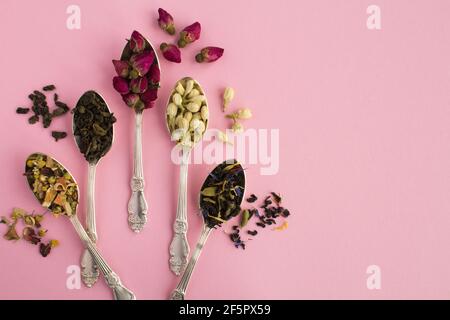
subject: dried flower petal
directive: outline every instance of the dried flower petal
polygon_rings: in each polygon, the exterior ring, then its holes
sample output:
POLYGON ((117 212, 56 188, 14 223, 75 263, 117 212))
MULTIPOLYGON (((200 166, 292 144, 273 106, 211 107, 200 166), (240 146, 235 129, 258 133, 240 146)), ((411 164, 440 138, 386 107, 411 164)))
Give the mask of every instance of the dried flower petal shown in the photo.
POLYGON ((160 80, 160 71, 159 67, 157 63, 154 63, 150 68, 149 72, 148 73, 148 79, 151 85, 156 86, 159 84, 160 80))
POLYGON ((130 61, 131 65, 140 77, 142 77, 147 74, 149 70, 155 59, 155 55, 153 51, 147 51, 149 52, 145 52, 131 56, 130 61))
POLYGON ((156 88, 152 89, 148 89, 147 91, 140 95, 140 98, 144 104, 144 108, 146 109, 154 107, 155 103, 156 98, 157 100, 158 94, 158 89, 156 88))
POLYGON ((57 240, 51 240, 49 243, 52 248, 59 246, 59 241, 57 240))
POLYGON ((122 98, 123 100, 129 107, 134 108, 139 101, 140 101, 138 95, 133 93, 128 93, 130 94, 123 95, 122 98))
POLYGON ((225 132, 218 130, 218 135, 217 135, 219 140, 224 143, 227 143, 231 145, 234 143, 231 141, 230 141, 228 136, 225 132))
POLYGON ((173 18, 168 12, 161 8, 159 8, 158 11, 159 14, 158 23, 161 29, 165 31, 170 35, 174 35, 176 31, 175 29, 174 20, 173 18))
POLYGON ((130 43, 129 41, 130 48, 133 52, 138 53, 142 52, 145 48, 145 43, 146 43, 145 39, 139 32, 135 31, 134 30, 131 36, 130 43))
POLYGON ((136 79, 132 79, 130 83, 131 92, 139 94, 140 93, 144 93, 147 89, 148 85, 148 81, 146 77, 140 77, 136 79))
POLYGON ((48 230, 46 229, 39 229, 38 232, 38 236, 40 237, 44 237, 48 230))
POLYGON ((123 95, 129 93, 130 90, 129 85, 127 80, 121 77, 117 76, 116 75, 113 79, 113 85, 116 91, 123 95))
POLYGON ((286 229, 287 229, 288 225, 288 222, 286 221, 284 221, 282 225, 279 226, 272 229, 272 230, 277 231, 282 231, 286 229))
POLYGON ((217 47, 205 47, 195 56, 195 60, 199 63, 206 62, 208 63, 213 62, 219 59, 223 55, 224 51, 224 49, 217 47))
POLYGON ((196 22, 191 25, 190 25, 183 29, 180 33, 180 37, 178 42, 178 46, 183 49, 186 45, 191 43, 199 39, 200 37, 201 30, 201 26, 199 22, 196 22))
POLYGON ((23 239, 36 245, 36 244, 40 242, 40 239, 36 234, 33 228, 28 226, 23 229, 23 239))
POLYGON ((117 60, 112 60, 112 62, 118 75, 119 76, 123 78, 127 78, 129 74, 129 68, 130 70, 129 64, 127 61, 117 60))
POLYGON ((46 244, 42 243, 40 243, 39 247, 39 251, 42 256, 44 257, 48 256, 48 255, 51 251, 52 247, 51 247, 50 243, 46 244))
POLYGON ((15 227, 17 222, 16 220, 15 222, 9 225, 8 224, 8 229, 5 235, 4 236, 5 239, 10 241, 13 240, 18 240, 20 239, 19 235, 18 235, 15 227))
POLYGON ((232 125, 232 129, 234 133, 242 133, 244 130, 244 128, 242 124, 237 122, 232 125))
POLYGON ((180 63, 181 61, 181 54, 180 50, 176 46, 172 44, 163 43, 160 45, 160 49, 165 59, 172 62, 176 63, 180 63))

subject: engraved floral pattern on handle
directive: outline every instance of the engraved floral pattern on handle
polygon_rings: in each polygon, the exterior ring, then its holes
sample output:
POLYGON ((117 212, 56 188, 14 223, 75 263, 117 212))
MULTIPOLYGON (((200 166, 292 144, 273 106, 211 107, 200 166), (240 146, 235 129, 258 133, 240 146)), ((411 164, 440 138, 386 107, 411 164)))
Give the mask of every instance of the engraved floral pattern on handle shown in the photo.
POLYGON ((135 117, 136 126, 135 131, 134 158, 133 165, 134 163, 133 176, 131 180, 131 187, 132 193, 128 205, 128 223, 131 229, 135 232, 140 232, 147 221, 147 211, 148 209, 144 194, 145 181, 144 180, 142 160, 142 112, 136 112, 135 117))
POLYGON ((103 275, 108 286, 112 289, 114 298, 117 300, 134 300, 137 298, 132 291, 123 286, 119 277, 111 268, 106 262, 104 258, 100 254, 97 249, 95 245, 91 240, 82 226, 77 216, 73 216, 69 219, 72 223, 80 238, 87 248, 95 261, 103 275))
POLYGON ((190 153, 190 149, 186 148, 182 148, 182 160, 180 166, 180 176, 176 219, 173 226, 174 235, 169 248, 170 256, 169 262, 171 271, 178 275, 182 273, 186 267, 188 260, 189 251, 190 251, 186 235, 188 227, 187 218, 187 187, 188 165, 188 161, 190 153))

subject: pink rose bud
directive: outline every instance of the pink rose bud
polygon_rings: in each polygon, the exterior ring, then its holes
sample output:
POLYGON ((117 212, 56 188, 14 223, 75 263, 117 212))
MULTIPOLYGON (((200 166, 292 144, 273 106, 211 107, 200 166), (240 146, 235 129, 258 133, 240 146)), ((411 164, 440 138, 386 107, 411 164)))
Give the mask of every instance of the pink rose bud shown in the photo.
POLYGON ((127 61, 116 60, 112 60, 112 62, 118 75, 123 78, 127 78, 129 74, 129 65, 127 61))
POLYGON ((133 79, 131 80, 130 85, 131 91, 134 93, 142 93, 146 91, 148 86, 148 81, 146 77, 139 77, 141 78, 133 79))
POLYGON ((129 87, 128 82, 127 80, 118 76, 115 76, 113 79, 113 85, 116 91, 118 91, 121 95, 126 94, 130 91, 129 87))
POLYGON ((158 23, 161 29, 165 31, 171 35, 175 35, 175 29, 174 20, 173 18, 168 12, 161 8, 158 9, 159 16, 158 23))
POLYGON ((150 82, 150 84, 155 85, 157 85, 160 81, 160 70, 157 63, 154 63, 150 68, 149 72, 148 73, 148 78, 150 82))
POLYGON ((130 93, 122 96, 123 100, 129 107, 134 108, 137 104, 139 101, 139 97, 138 95, 133 93, 130 93))
POLYGON ((133 52, 138 53, 142 52, 145 48, 145 46, 146 42, 144 37, 138 32, 134 30, 131 36, 130 43, 129 41, 130 48, 133 52))
POLYGON ((199 39, 200 37, 201 30, 201 26, 199 22, 196 22, 191 25, 187 27, 180 32, 180 37, 178 43, 179 48, 184 48, 186 45, 191 43, 199 39))
POLYGON ((140 95, 140 98, 146 107, 144 108, 151 108, 151 102, 155 102, 158 96, 157 97, 158 89, 156 88, 149 88, 147 91, 140 95))
POLYGON ((201 63, 204 62, 212 62, 217 60, 223 55, 224 51, 224 49, 217 47, 204 47, 199 54, 197 54, 195 58, 197 62, 201 63))
POLYGON ((172 62, 179 63, 181 62, 181 53, 179 49, 174 45, 172 44, 163 43, 160 45, 160 49, 163 54, 163 55, 167 60, 172 62))
POLYGON ((137 72, 140 77, 146 75, 154 61, 155 57, 155 55, 153 51, 149 51, 134 55, 130 58, 130 62, 132 66, 137 72))

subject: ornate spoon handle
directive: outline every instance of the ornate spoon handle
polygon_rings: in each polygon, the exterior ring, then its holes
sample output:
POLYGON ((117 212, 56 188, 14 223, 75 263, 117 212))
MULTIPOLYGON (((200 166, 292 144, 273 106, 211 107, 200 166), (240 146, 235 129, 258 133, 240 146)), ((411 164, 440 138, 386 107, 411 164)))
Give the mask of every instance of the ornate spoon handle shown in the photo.
POLYGON ((131 180, 131 184, 132 194, 128 204, 128 222, 131 229, 135 232, 140 232, 143 228, 147 220, 147 203, 144 196, 144 185, 145 185, 143 172, 142 149, 142 120, 143 112, 135 112, 135 133, 134 156, 134 161, 133 176, 131 180))
POLYGON ((210 228, 204 225, 198 241, 195 249, 192 255, 184 273, 179 283, 176 288, 171 295, 171 300, 184 300, 185 295, 189 282, 190 278, 192 274, 201 252, 210 234, 213 229, 210 228))
POLYGON ((180 166, 180 175, 176 218, 173 227, 174 234, 169 250, 170 254, 169 265, 170 263, 170 268, 176 275, 180 275, 184 270, 188 261, 189 250, 189 246, 186 235, 188 227, 187 216, 187 186, 188 166, 188 162, 190 151, 190 149, 182 148, 182 160, 180 166))
MULTIPOLYGON (((89 163, 88 169, 87 198, 86 230, 86 232, 93 243, 96 243, 97 239, 96 225, 95 208, 95 183, 96 163, 89 163)), ((81 277, 83 282, 87 287, 91 287, 95 284, 98 279, 99 275, 98 267, 88 249, 84 250, 81 260, 81 277)))
POLYGON ((76 215, 69 218, 72 223, 80 238, 87 248, 96 262, 105 279, 108 286, 112 289, 115 300, 135 300, 136 298, 133 292, 123 286, 117 274, 112 271, 112 270, 98 251, 96 247, 87 234, 81 224, 76 215))

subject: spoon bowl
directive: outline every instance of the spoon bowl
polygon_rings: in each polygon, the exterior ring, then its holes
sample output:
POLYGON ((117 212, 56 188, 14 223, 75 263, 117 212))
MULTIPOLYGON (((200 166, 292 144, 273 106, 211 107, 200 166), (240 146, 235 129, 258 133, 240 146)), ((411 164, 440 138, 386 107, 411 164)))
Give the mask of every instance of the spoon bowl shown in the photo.
MULTIPOLYGON (((89 90, 80 97, 73 112, 72 123, 72 130, 75 142, 79 150, 88 162, 87 197, 86 226, 86 231, 93 242, 96 243, 98 239, 96 228, 95 199, 95 181, 96 167, 101 158, 104 157, 111 148, 114 138, 114 125, 115 119, 103 97, 95 91, 89 90), (100 129, 103 135, 96 134, 100 129)), ((81 278, 84 284, 88 287, 92 287, 96 282, 99 276, 99 270, 93 258, 87 249, 82 253, 81 262, 81 278)))
POLYGON ((66 216, 71 222, 83 243, 93 257, 104 277, 108 286, 112 289, 115 300, 135 300, 135 294, 123 286, 117 274, 112 271, 112 270, 98 251, 95 245, 91 240, 78 219, 76 211, 79 201, 79 194, 78 185, 74 178, 66 168, 53 158, 43 153, 33 153, 26 158, 25 165, 25 174, 29 186, 32 192, 41 205, 52 212, 53 214, 66 216))
POLYGON ((179 283, 171 295, 171 300, 184 300, 189 281, 202 250, 212 230, 213 230, 237 215, 240 211, 240 206, 243 200, 245 193, 245 173, 240 163, 233 159, 225 161, 216 167, 207 177, 202 186, 199 198, 199 206, 203 220, 203 225, 201 233, 195 249, 179 283), (236 211, 230 211, 227 215, 228 208, 224 211, 215 209, 211 202, 204 199, 209 198, 213 189, 210 189, 218 182, 222 184, 225 180, 225 184, 230 181, 236 182, 239 187, 234 189, 240 190, 236 195, 233 202, 236 206, 236 211), (231 168, 229 172, 225 172, 227 168, 231 168))

